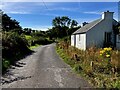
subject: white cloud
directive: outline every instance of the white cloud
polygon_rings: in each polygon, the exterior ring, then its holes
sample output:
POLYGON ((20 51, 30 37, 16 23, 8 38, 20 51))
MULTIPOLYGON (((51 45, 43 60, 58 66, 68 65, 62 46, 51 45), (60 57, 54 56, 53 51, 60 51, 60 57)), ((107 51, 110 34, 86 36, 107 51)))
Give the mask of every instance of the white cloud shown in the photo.
POLYGON ((12 14, 31 14, 29 12, 21 11, 9 11, 5 13, 12 14))
POLYGON ((84 12, 82 13, 89 14, 102 14, 99 12, 84 12))
POLYGON ((48 9, 46 9, 50 11, 54 10, 58 10, 67 11, 76 11, 80 8, 76 8, 72 7, 74 8, 68 8, 62 7, 58 8, 57 7, 48 9))
MULTIPOLYGON (((28 4, 24 2, 4 2, 2 6, 1 4, 0 7, 2 7, 2 10, 6 13, 19 14, 29 14, 34 12, 38 9, 35 8, 39 7, 40 10, 41 8, 41 13, 45 12, 43 11, 46 10, 45 6, 43 2, 35 3, 28 2, 28 4)), ((53 3, 46 3, 47 6, 51 6, 55 4, 53 3)), ((58 16, 56 15, 51 15, 54 16, 58 16)))
POLYGON ((54 17, 59 16, 61 15, 50 13, 41 13, 40 15, 52 16, 56 16, 54 17))
POLYGON ((12 14, 29 14, 31 12, 28 10, 27 9, 25 6, 18 5, 20 4, 16 2, 12 3, 11 2, 7 3, 9 2, 4 2, 2 5, 2 9, 5 13, 12 14))
POLYGON ((0 9, 4 8, 3 7, 3 5, 0 5, 0 9))

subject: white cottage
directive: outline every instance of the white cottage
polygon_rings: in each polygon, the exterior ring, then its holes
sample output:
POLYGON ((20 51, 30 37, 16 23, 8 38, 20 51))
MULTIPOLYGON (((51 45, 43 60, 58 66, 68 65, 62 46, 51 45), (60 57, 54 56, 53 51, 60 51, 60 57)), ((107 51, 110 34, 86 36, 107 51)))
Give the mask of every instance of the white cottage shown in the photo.
MULTIPOLYGON (((93 46, 99 47, 103 47, 104 43, 108 44, 107 43, 115 45, 117 44, 118 48, 120 45, 120 43, 115 43, 118 42, 120 41, 120 40, 116 40, 116 36, 113 31, 113 25, 117 25, 118 24, 116 20, 113 19, 113 13, 115 12, 111 12, 107 11, 108 12, 103 12, 102 14, 102 18, 100 19, 98 19, 88 24, 87 24, 76 31, 71 35, 71 46, 74 46, 80 49, 85 50, 90 47, 93 46)), ((119 39, 119 37, 117 34, 117 39, 119 39)))

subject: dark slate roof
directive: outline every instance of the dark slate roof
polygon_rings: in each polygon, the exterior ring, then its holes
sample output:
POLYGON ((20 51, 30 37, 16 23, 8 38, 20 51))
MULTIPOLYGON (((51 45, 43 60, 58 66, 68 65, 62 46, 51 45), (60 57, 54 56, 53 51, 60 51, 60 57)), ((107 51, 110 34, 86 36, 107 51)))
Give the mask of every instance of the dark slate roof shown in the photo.
POLYGON ((113 25, 116 25, 114 26, 118 25, 119 21, 118 23, 114 18, 113 20, 113 25))
POLYGON ((98 19, 94 21, 88 24, 87 24, 79 29, 72 34, 84 33, 88 31, 97 24, 102 21, 102 19, 98 19))

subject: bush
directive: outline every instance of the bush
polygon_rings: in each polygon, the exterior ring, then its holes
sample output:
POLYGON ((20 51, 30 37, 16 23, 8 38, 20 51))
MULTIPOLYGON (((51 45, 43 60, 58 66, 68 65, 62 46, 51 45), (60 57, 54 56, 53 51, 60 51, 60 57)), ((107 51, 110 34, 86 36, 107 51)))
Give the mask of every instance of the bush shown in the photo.
POLYGON ((12 58, 14 56, 18 56, 21 52, 24 53, 28 52, 29 51, 28 47, 28 43, 26 39, 25 40, 24 36, 21 36, 16 33, 12 32, 8 32, 10 33, 3 33, 2 40, 2 44, 3 58, 7 58, 5 57, 9 58, 12 58))
POLYGON ((31 41, 31 46, 34 46, 35 44, 44 45, 52 43, 54 41, 51 41, 47 39, 44 37, 34 37, 31 41))
POLYGON ((17 33, 13 32, 3 32, 2 35, 2 56, 3 60, 2 58, 3 64, 3 69, 8 67, 10 65, 8 63, 12 64, 17 60, 18 60, 22 57, 26 55, 32 51, 30 50, 29 50, 28 46, 28 42, 27 41, 23 35, 18 35, 17 33))
POLYGON ((4 68, 8 68, 10 65, 10 61, 8 60, 3 59, 3 62, 2 63, 4 68))

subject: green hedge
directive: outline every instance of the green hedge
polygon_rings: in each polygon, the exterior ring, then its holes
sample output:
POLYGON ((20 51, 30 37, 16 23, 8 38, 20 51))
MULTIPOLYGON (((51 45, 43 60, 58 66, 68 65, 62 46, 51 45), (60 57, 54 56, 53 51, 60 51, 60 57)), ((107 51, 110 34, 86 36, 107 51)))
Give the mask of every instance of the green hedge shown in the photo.
POLYGON ((29 46, 27 41, 24 36, 25 35, 18 35, 17 33, 13 32, 3 32, 2 35, 2 60, 3 66, 2 64, 3 71, 9 67, 6 67, 10 65, 8 64, 12 64, 17 60, 18 60, 24 56, 30 53, 32 51, 27 47, 29 46))

